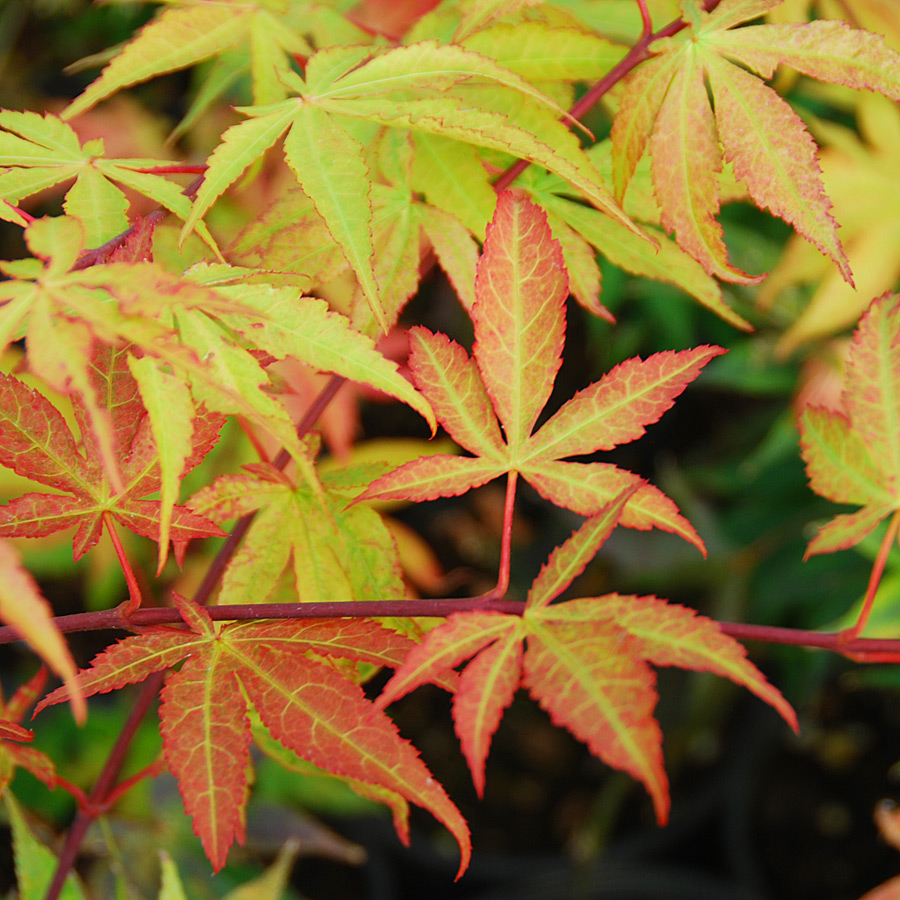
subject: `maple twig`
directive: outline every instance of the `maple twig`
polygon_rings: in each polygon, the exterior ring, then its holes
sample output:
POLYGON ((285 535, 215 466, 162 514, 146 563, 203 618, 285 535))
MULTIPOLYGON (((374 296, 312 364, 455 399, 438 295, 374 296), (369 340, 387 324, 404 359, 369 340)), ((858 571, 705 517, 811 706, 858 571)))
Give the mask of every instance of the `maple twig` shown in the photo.
POLYGON ((77 785, 60 776, 56 775, 56 785, 61 787, 73 796, 77 802, 80 810, 93 819, 105 813, 129 790, 136 784, 149 777, 154 777, 162 773, 165 769, 165 761, 160 755, 156 760, 121 782, 105 796, 99 804, 93 802, 91 798, 77 785))
MULTIPOLYGON (((584 94, 569 110, 565 120, 569 124, 578 120, 596 105, 603 96, 639 64, 653 55, 649 48, 652 43, 663 38, 674 36, 689 25, 682 18, 671 22, 655 33, 646 33, 646 20, 644 32, 622 60, 584 94)), ((531 163, 520 159, 506 169, 493 185, 497 193, 508 188, 531 163)), ((706 12, 712 11, 721 0, 713 0, 705 5, 706 12)))
POLYGON ((103 514, 103 521, 112 542, 127 584, 129 595, 129 599, 123 607, 123 612, 127 617, 142 606, 142 595, 135 574, 116 530, 113 518, 107 510, 103 514))
POLYGON ((162 774, 167 767, 163 756, 158 756, 154 761, 119 783, 110 791, 103 804, 97 811, 98 815, 105 813, 129 790, 141 781, 162 774))
MULTIPOLYGON (((524 604, 518 601, 492 598, 492 593, 466 598, 404 599, 393 601, 330 601, 299 603, 247 604, 208 607, 208 612, 213 621, 239 621, 277 619, 340 618, 408 616, 413 617, 445 617, 453 613, 488 609, 515 615, 524 612, 524 604)), ((740 640, 827 650, 864 660, 867 654, 875 661, 875 654, 893 654, 900 658, 900 638, 857 638, 850 640, 843 637, 844 632, 828 632, 732 622, 718 622, 721 632, 740 640)), ((182 624, 183 620, 176 608, 141 608, 130 616, 123 616, 120 608, 97 612, 75 614, 53 618, 54 624, 63 633, 119 629, 129 631, 151 626, 182 624)), ((17 632, 10 626, 0 627, 0 645, 21 640, 17 632)), ((199 603, 202 593, 198 590, 197 595, 199 603)))
POLYGON ((887 559, 900 527, 900 509, 893 515, 880 547, 872 569, 862 607, 854 625, 840 634, 849 642, 858 637, 867 624, 887 559))
POLYGON ((765 626, 741 623, 719 622, 719 627, 722 632, 741 641, 750 641, 833 651, 861 661, 883 661, 883 657, 892 656, 900 657, 900 639, 870 638, 857 638, 848 641, 842 632, 822 632, 773 626, 765 626))

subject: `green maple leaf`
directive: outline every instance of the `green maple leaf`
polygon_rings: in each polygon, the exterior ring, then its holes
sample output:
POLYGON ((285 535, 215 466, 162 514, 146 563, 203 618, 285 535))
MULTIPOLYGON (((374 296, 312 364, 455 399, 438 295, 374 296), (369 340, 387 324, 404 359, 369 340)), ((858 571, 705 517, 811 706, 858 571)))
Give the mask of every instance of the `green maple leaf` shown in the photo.
MULTIPOLYGON (((59 862, 57 855, 34 835, 26 820, 26 816, 11 792, 5 792, 4 803, 12 834, 12 841, 18 896, 23 900, 36 900, 46 896, 59 862)), ((75 874, 69 872, 59 893, 61 900, 86 900, 87 896, 75 874)))
MULTIPOLYGON (((395 543, 377 512, 364 505, 346 507, 367 486, 373 475, 371 465, 323 475, 320 490, 325 499, 324 509, 317 494, 307 484, 295 484, 288 476, 266 464, 245 465, 246 474, 221 476, 190 498, 189 505, 199 515, 220 523, 255 511, 256 515, 245 538, 225 572, 218 604, 264 603, 277 586, 284 571, 291 566, 292 599, 302 601, 396 600, 405 594, 395 543)), ((374 471, 381 475, 385 466, 377 466, 374 471)))
POLYGON ((872 302, 854 334, 846 368, 846 379, 842 397, 842 411, 807 406, 800 418, 801 446, 811 489, 834 502, 862 506, 857 512, 838 515, 823 527, 808 545, 806 556, 842 550, 857 544, 885 518, 900 509, 900 360, 896 350, 900 335, 900 296, 886 294, 872 302))
POLYGON ((608 595, 550 604, 580 574, 620 520, 626 505, 640 488, 634 484, 581 526, 566 543, 556 549, 533 585, 522 616, 477 611, 452 614, 443 625, 429 632, 387 683, 377 705, 383 707, 424 683, 435 683, 470 658, 459 679, 453 702, 454 724, 479 795, 483 792, 485 764, 492 738, 517 689, 524 686, 557 724, 568 729, 604 761, 642 781, 652 798, 659 824, 667 822, 669 797, 662 755, 662 734, 653 714, 657 698, 654 674, 649 664, 713 672, 745 686, 775 708, 796 731, 798 721, 790 706, 746 658, 743 647, 720 631, 717 623, 681 606, 653 597, 608 595))
POLYGON ((677 36, 653 43, 656 55, 636 69, 628 79, 612 131, 614 183, 620 199, 642 154, 649 146, 654 184, 664 226, 712 274, 735 283, 755 280, 730 264, 716 217, 720 205, 715 175, 722 169, 723 158, 733 164, 736 176, 744 181, 752 201, 786 221, 836 263, 846 281, 853 281, 820 178, 814 141, 788 103, 743 66, 767 79, 782 64, 824 81, 877 91, 900 100, 900 56, 886 46, 882 37, 849 28, 845 23, 821 20, 803 25, 764 24, 735 28, 779 5, 782 0, 724 0, 709 14, 694 0, 682 0, 684 16, 691 26, 677 36))
POLYGON ((366 47, 338 47, 316 53, 309 59, 304 79, 292 74, 284 80, 297 96, 269 106, 243 108, 247 120, 227 130, 209 160, 209 167, 184 231, 185 235, 241 173, 283 136, 286 161, 356 274, 363 292, 382 328, 388 324, 375 267, 372 227, 371 175, 362 143, 352 134, 354 120, 405 128, 454 139, 518 155, 558 173, 583 192, 599 208, 633 228, 578 145, 578 141, 557 118, 565 112, 525 80, 479 54, 431 41, 382 51, 366 47))
POLYGON ((320 47, 335 42, 352 44, 369 41, 369 37, 328 5, 323 3, 270 0, 249 3, 244 0, 217 0, 196 4, 187 0, 172 1, 116 55, 92 84, 65 109, 64 118, 74 117, 116 92, 160 75, 190 67, 209 59, 221 56, 220 64, 207 75, 208 84, 201 90, 188 114, 192 119, 205 109, 236 80, 247 73, 251 75, 254 104, 268 104, 284 99, 286 92, 281 76, 292 70, 295 56, 309 56, 314 51, 306 37, 313 34, 320 47))
POLYGON ((548 500, 583 515, 592 515, 630 486, 640 486, 622 513, 622 525, 640 529, 655 527, 678 534, 705 552, 703 542, 669 497, 631 473, 607 463, 565 462, 565 458, 609 449, 644 435, 644 426, 658 420, 709 360, 724 352, 720 347, 704 347, 628 360, 569 401, 533 434, 534 425, 549 397, 561 362, 568 283, 560 245, 553 240, 544 213, 527 200, 506 192, 500 196, 478 268, 472 313, 475 333, 474 359, 447 337, 419 327, 410 330, 410 367, 421 392, 428 398, 446 432, 472 457, 437 455, 410 462, 374 482, 362 498, 424 500, 457 495, 509 472, 518 472, 548 500))
MULTIPOLYGON (((422 241, 431 246, 438 261, 467 307, 473 302, 472 287, 478 251, 476 243, 469 231, 454 215, 420 200, 411 183, 416 154, 409 135, 396 129, 384 132, 379 149, 379 167, 388 184, 375 183, 371 185, 372 220, 371 224, 375 261, 374 266, 387 319, 392 322, 418 286, 422 241)), ((306 276, 307 286, 328 283, 349 267, 346 258, 330 237, 326 224, 309 198, 298 186, 283 192, 260 218, 248 224, 229 249, 230 257, 241 263, 306 276)), ((355 327, 366 334, 376 332, 371 308, 363 302, 355 305, 350 313, 355 327)), ((488 188, 493 203, 494 192, 488 188)))
MULTIPOLYGON (((156 159, 105 159, 103 139, 94 139, 81 146, 75 131, 55 115, 0 110, 0 198, 12 205, 45 189, 76 179, 67 191, 63 209, 82 223, 87 246, 96 247, 129 228, 127 213, 129 203, 121 188, 127 188, 147 196, 183 220, 189 216, 191 203, 180 186, 164 177, 144 170, 160 164, 156 159)), ((214 251, 215 244, 204 226, 198 232, 214 251)))
MULTIPOLYGON (((461 853, 460 875, 469 863, 470 843, 466 822, 408 742, 401 738, 391 720, 366 700, 359 685, 346 678, 331 661, 347 659, 394 667, 413 645, 410 640, 367 620, 325 620, 240 622, 218 628, 203 609, 177 596, 175 600, 188 629, 150 628, 105 650, 77 677, 86 696, 113 690, 185 661, 180 670, 169 675, 163 688, 160 719, 165 758, 178 783, 185 805, 214 869, 222 868, 232 842, 243 842, 251 734, 248 701, 276 740, 305 760, 332 773, 372 787, 370 797, 384 791, 402 799, 391 802, 402 840, 409 841, 403 800, 423 806, 445 824, 457 840, 461 853)), ((65 687, 49 695, 37 709, 66 699, 65 687)))

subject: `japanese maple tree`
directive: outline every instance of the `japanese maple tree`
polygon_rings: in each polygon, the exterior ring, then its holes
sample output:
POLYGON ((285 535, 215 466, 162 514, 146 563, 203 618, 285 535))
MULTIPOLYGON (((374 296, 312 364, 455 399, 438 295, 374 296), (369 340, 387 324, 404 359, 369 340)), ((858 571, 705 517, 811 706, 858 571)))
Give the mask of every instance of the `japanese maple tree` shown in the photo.
MULTIPOLYGON (((646 354, 624 353, 599 377, 561 398, 570 295, 582 316, 615 331, 622 301, 608 302, 603 277, 614 267, 693 297, 725 335, 765 331, 765 274, 741 260, 719 218, 721 203, 745 200, 785 221, 824 261, 799 267, 798 281, 825 264, 846 286, 875 284, 844 239, 866 229, 836 216, 820 170, 818 139, 859 160, 860 146, 790 95, 791 80, 809 79, 825 97, 849 101, 830 85, 900 101, 900 54, 881 36, 831 14, 784 21, 781 0, 637 0, 613 3, 362 0, 351 8, 306 0, 167 0, 127 42, 103 54, 103 71, 64 108, 0 110, 0 217, 25 250, 0 264, 0 460, 12 484, 0 521, 0 641, 23 640, 64 683, 44 695, 45 668, 0 702, 0 789, 6 793, 18 767, 74 797, 79 810, 57 856, 35 841, 15 800, 6 802, 15 842, 21 897, 87 896, 71 874, 89 826, 137 784, 169 770, 213 872, 243 843, 260 754, 293 771, 327 777, 389 810, 400 840, 410 842, 410 803, 426 809, 456 840, 461 878, 477 850, 462 812, 389 715, 390 704, 427 683, 452 693, 452 721, 479 798, 489 783, 489 749, 519 688, 603 762, 643 783, 660 826, 671 812, 655 671, 661 666, 713 673, 748 689, 797 731, 796 712, 749 658, 739 638, 826 648, 860 661, 897 661, 900 643, 862 637, 900 525, 900 304, 890 292, 871 302, 851 341, 839 398, 799 409, 800 448, 812 492, 862 509, 836 515, 809 544, 808 556, 852 548, 887 520, 856 624, 828 633, 720 621, 654 594, 584 589, 580 579, 618 527, 680 537, 699 563, 710 538, 654 483, 603 455, 643 438, 695 381, 744 363, 710 339, 646 354), (396 506, 460 497, 505 475, 495 587, 467 596, 417 598, 431 552, 421 537, 389 515, 396 506), (158 77, 200 66, 198 87, 168 145, 121 155, 87 126, 113 96, 158 77), (66 701, 82 723, 94 696, 140 684, 126 722, 94 786, 85 788, 33 743, 51 706, 66 701), (76 561, 109 553, 121 570, 128 595, 65 617, 55 613, 26 564, 30 538, 46 546, 61 532, 76 561), (513 556, 522 484, 581 523, 532 572, 513 556), (365 390, 406 405, 440 442, 389 436, 369 447, 350 432, 365 390), (125 752, 157 699, 162 751, 145 769, 122 779, 125 752), (435 330, 425 283, 438 266, 458 299, 458 334, 435 330), (78 671, 63 634, 105 629, 131 631, 78 671), (316 374, 322 390, 298 411, 297 394, 316 374), (400 364, 382 351, 384 336, 410 349, 400 364), (340 429, 322 420, 327 409, 345 417, 340 429), (341 429, 333 457, 321 448, 341 429), (196 158, 173 163, 172 146, 196 158), (34 731, 22 723, 36 704, 34 731)), ((260 897, 280 897, 297 848, 288 844, 271 868, 246 887, 260 897)), ((177 866, 162 856, 160 900, 185 896, 177 866)), ((798 321, 779 341, 782 353, 820 333, 798 321)), ((880 167, 881 191, 897 175, 880 167)))

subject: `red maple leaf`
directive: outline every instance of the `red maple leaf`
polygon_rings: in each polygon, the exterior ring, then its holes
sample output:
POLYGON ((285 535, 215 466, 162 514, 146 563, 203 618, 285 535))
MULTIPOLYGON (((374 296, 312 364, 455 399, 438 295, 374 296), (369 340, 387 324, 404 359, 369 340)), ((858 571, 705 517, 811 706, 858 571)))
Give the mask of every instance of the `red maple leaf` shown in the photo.
MULTIPOLYGON (((332 661, 348 659, 396 668, 415 645, 412 641, 369 620, 324 620, 239 622, 218 628, 204 609, 176 595, 175 601, 188 629, 150 628, 105 650, 77 678, 86 696, 111 691, 186 660, 180 671, 169 675, 163 688, 160 718, 166 762, 177 779, 187 812, 215 870, 223 867, 231 843, 243 841, 250 758, 251 727, 248 715, 248 700, 274 738, 308 762, 360 785, 366 793, 390 804, 401 840, 408 842, 407 800, 425 807, 452 832, 461 849, 460 875, 467 867, 471 850, 467 824, 410 744, 401 737, 392 721, 365 698, 361 686, 347 678, 332 661)), ((43 699, 37 710, 68 698, 64 686, 43 699)))
POLYGON ((653 713, 658 696, 651 664, 712 672, 741 684, 772 705, 796 731, 797 720, 792 708, 747 658, 743 646, 720 631, 717 623, 687 608, 655 597, 611 595, 551 603, 580 573, 612 531, 638 487, 632 486, 580 527, 566 543, 556 549, 534 583, 522 616, 477 611, 452 614, 446 623, 429 632, 387 684, 377 703, 382 707, 424 683, 442 683, 459 664, 471 659, 460 676, 453 702, 454 723, 479 796, 483 790, 485 764, 493 735, 517 688, 525 687, 557 724, 568 729, 605 762, 642 780, 651 796, 661 825, 668 818, 669 794, 662 753, 662 733, 653 713))
MULTIPOLYGON (((77 393, 72 396, 73 412, 81 434, 80 446, 62 414, 49 400, 14 377, 0 373, 0 464, 61 493, 30 492, 0 507, 0 537, 41 537, 72 526, 78 526, 72 541, 76 561, 99 540, 104 522, 114 519, 137 534, 159 540, 160 500, 140 499, 159 490, 161 482, 158 451, 153 439, 150 422, 129 367, 127 349, 98 346, 93 353, 91 376, 101 408, 109 418, 123 480, 123 490, 114 493, 104 471, 89 417, 77 393)), ((170 536, 181 552, 190 539, 224 534, 217 526, 183 506, 174 506, 170 536)), ((193 420, 192 451, 185 463, 183 474, 195 467, 216 443, 224 418, 204 411, 193 420)))
POLYGON ((544 212, 528 200, 508 192, 500 194, 478 266, 472 314, 475 334, 473 360, 455 341, 420 326, 410 330, 410 370, 448 435, 474 456, 432 455, 406 464, 374 482, 361 498, 424 500, 461 494, 507 473, 518 472, 546 498, 585 516, 594 514, 630 486, 638 487, 622 512, 621 524, 642 530, 654 527, 678 534, 705 552, 702 540, 674 503, 657 488, 608 462, 574 463, 563 459, 609 449, 643 436, 646 425, 656 422, 709 360, 725 352, 722 348, 706 346, 627 360, 580 392, 532 434, 534 426, 551 393, 562 359, 568 281, 559 244, 553 239, 544 212))

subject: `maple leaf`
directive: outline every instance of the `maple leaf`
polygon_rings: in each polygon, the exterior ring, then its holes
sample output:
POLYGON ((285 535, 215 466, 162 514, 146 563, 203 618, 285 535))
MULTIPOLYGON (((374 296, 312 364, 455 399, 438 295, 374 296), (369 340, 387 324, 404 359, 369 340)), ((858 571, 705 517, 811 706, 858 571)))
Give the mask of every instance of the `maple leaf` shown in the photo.
POLYGON ((458 46, 428 41, 384 51, 368 47, 337 47, 315 53, 308 61, 304 78, 289 72, 282 76, 296 96, 276 104, 241 109, 248 119, 224 132, 222 142, 209 158, 207 172, 183 232, 184 236, 244 170, 284 136, 285 159, 350 264, 380 326, 386 330, 387 318, 375 269, 372 230, 371 176, 361 141, 353 133, 362 121, 436 134, 517 155, 555 171, 581 190, 592 203, 627 226, 636 228, 619 208, 572 135, 558 117, 566 114, 555 102, 514 73, 487 58, 458 46), (530 101, 523 118, 519 116, 524 100, 530 101))
POLYGON ((681 536, 705 552, 702 540, 668 497, 633 474, 607 463, 565 463, 564 458, 606 450, 644 435, 646 425, 656 422, 709 360, 725 351, 717 347, 658 353, 645 360, 636 357, 617 366, 600 381, 580 391, 532 435, 532 429, 550 395, 561 362, 568 284, 560 246, 551 236, 545 213, 526 199, 505 191, 500 195, 478 266, 473 310, 475 341, 472 360, 463 348, 445 336, 420 327, 410 329, 410 370, 449 435, 473 457, 438 455, 410 462, 374 482, 361 498, 424 500, 460 494, 509 472, 518 472, 549 500, 583 515, 592 515, 631 485, 639 486, 622 513, 622 525, 645 530, 654 526, 681 536))
MULTIPOLYGON (((218 600, 219 605, 265 602, 290 564, 292 569, 292 597, 294 601, 396 600, 405 594, 395 543, 378 513, 365 505, 346 506, 366 487, 373 476, 372 466, 360 465, 321 476, 321 492, 325 499, 324 509, 317 494, 306 484, 297 484, 284 473, 265 463, 245 466, 246 474, 221 476, 197 493, 187 503, 198 515, 219 522, 256 512, 249 530, 225 572, 218 600)), ((374 473, 382 474, 385 466, 375 466, 374 473)))
POLYGON ((63 118, 73 118, 118 91, 166 73, 187 68, 219 55, 221 62, 207 75, 206 82, 188 112, 187 121, 192 121, 234 83, 247 74, 251 75, 253 103, 261 105, 278 102, 287 95, 282 76, 291 71, 295 56, 305 57, 314 52, 307 35, 320 47, 334 43, 357 44, 368 42, 370 37, 328 4, 293 0, 285 4, 223 0, 197 5, 189 0, 172 2, 127 43, 91 85, 64 110, 63 118))
MULTIPOLYGON (((268 411, 273 402, 268 396, 258 400, 265 375, 257 365, 259 377, 255 386, 250 378, 235 391, 232 379, 222 377, 223 362, 205 366, 191 349, 189 340, 181 341, 171 322, 177 309, 190 325, 192 312, 202 309, 219 312, 232 306, 223 297, 177 278, 151 263, 113 263, 81 271, 72 270, 84 246, 84 232, 78 220, 66 216, 32 221, 25 233, 26 244, 37 258, 0 263, 0 270, 10 279, 0 284, 0 349, 25 336, 29 368, 52 388, 64 394, 77 395, 87 411, 101 466, 117 491, 123 488, 109 415, 97 391, 91 357, 97 345, 133 344, 138 350, 198 383, 213 387, 212 396, 222 405, 223 394, 231 401, 226 411, 239 410, 253 419, 257 405, 268 411)), ((188 432, 188 419, 178 415, 185 403, 173 402, 171 413, 183 432, 188 432)), ((138 378, 151 394, 150 376, 139 366, 138 378)), ((294 430, 285 412, 283 433, 289 441, 294 430)), ((278 429, 279 418, 272 414, 269 428, 278 429)), ((171 465, 170 456, 164 457, 164 465, 171 465)), ((214 349, 207 345, 200 353, 214 349)))
POLYGON ((900 343, 900 295, 885 294, 873 301, 860 321, 849 350, 842 400, 843 412, 810 406, 804 409, 799 420, 802 453, 810 486, 817 493, 834 502, 862 506, 857 512, 839 515, 822 527, 807 547, 806 557, 848 548, 858 543, 889 515, 900 510, 900 358, 897 348, 900 343))
POLYGON ((12 544, 5 540, 0 540, 0 619, 12 627, 45 662, 72 690, 72 707, 76 720, 83 723, 87 713, 83 697, 74 682, 76 667, 64 638, 53 621, 51 607, 40 591, 32 576, 21 564, 19 557, 12 544))
POLYGON ((803 25, 765 24, 734 28, 778 6, 783 0, 724 0, 709 14, 694 0, 682 0, 683 16, 690 26, 677 36, 653 43, 654 57, 637 68, 627 80, 612 132, 615 189, 620 199, 640 157, 649 145, 654 183, 665 229, 675 232, 678 242, 712 274, 725 280, 746 283, 755 280, 730 264, 716 216, 720 205, 715 176, 721 170, 723 158, 733 163, 736 175, 743 180, 754 203, 785 220, 838 265, 845 280, 853 281, 820 178, 814 141, 788 103, 742 66, 767 79, 782 64, 824 81, 877 91, 900 100, 900 56, 885 46, 882 37, 852 29, 844 23, 821 20, 803 25))
MULTIPOLYGON (((121 187, 133 190, 150 198, 183 220, 189 215, 191 202, 180 186, 160 175, 145 171, 160 164, 156 159, 105 159, 102 138, 89 141, 82 146, 74 130, 56 115, 0 110, 0 199, 14 204, 47 188, 75 179, 74 184, 67 190, 63 208, 81 222, 88 246, 98 246, 128 228, 127 212, 129 203, 121 187)), ((198 232, 214 251, 215 244, 207 229, 201 228, 198 232)))
MULTIPOLYGON (((176 595, 175 602, 189 629, 150 628, 107 649, 77 678, 86 696, 111 691, 186 660, 180 670, 167 676, 159 715, 167 764, 177 779, 185 807, 214 869, 221 869, 233 841, 243 842, 251 734, 247 700, 273 737, 300 757, 325 770, 378 789, 385 789, 427 809, 456 837, 461 853, 460 875, 467 867, 471 850, 466 822, 409 743, 400 737, 392 721, 365 698, 359 685, 347 679, 331 661, 347 659, 394 667, 414 644, 404 637, 367 620, 324 620, 239 622, 218 628, 204 609, 176 595)), ((64 686, 43 699, 37 710, 67 698, 64 686)), ((409 839, 401 827, 400 838, 409 839)))
POLYGON ((91 384, 89 354, 95 341, 132 343, 151 362, 137 363, 132 370, 147 404, 158 445, 163 449, 164 526, 180 469, 178 435, 188 434, 190 419, 199 402, 213 411, 240 414, 277 437, 312 481, 314 477, 285 407, 265 389, 271 385, 264 369, 251 350, 262 350, 279 360, 290 354, 318 368, 368 384, 412 405, 434 425, 429 405, 399 373, 397 365, 377 352, 372 339, 352 329, 346 317, 330 311, 323 300, 297 296, 297 290, 254 281, 255 272, 223 266, 201 265, 178 277, 156 264, 115 262, 72 272, 85 241, 79 224, 68 216, 34 221, 26 231, 26 242, 39 259, 0 262, 0 270, 14 279, 0 284, 0 348, 25 335, 30 368, 63 393, 77 392, 88 407, 104 469, 117 489, 122 487, 107 417, 91 384), (165 394, 173 401, 165 410, 165 394))
MULTIPOLYGON (((95 354, 91 371, 97 396, 109 418, 115 451, 121 463, 122 491, 112 489, 99 464, 96 437, 90 427, 84 405, 74 396, 72 408, 81 431, 81 448, 62 415, 46 398, 15 378, 0 372, 0 462, 20 475, 37 481, 59 493, 29 493, 0 507, 0 537, 40 537, 77 525, 72 544, 76 561, 97 543, 104 525, 113 519, 136 533, 155 540, 160 540, 161 501, 140 499, 160 489, 160 454, 152 435, 149 417, 142 405, 135 380, 130 373, 128 352, 101 346, 95 354)), ((185 456, 181 476, 198 464, 217 441, 223 418, 208 412, 194 417, 189 451, 185 456)), ((173 502, 168 536, 183 548, 189 539, 223 534, 214 524, 173 502)))
MULTIPOLYGON (((649 159, 645 154, 639 162, 629 182, 623 201, 623 210, 657 241, 655 247, 583 203, 570 187, 555 175, 529 170, 521 177, 522 184, 546 212, 555 236, 560 240, 569 274, 572 294, 583 307, 596 314, 607 315, 599 302, 601 275, 596 253, 601 254, 617 267, 635 275, 674 284, 724 320, 742 330, 751 330, 751 325, 724 302, 720 285, 700 264, 664 232, 660 226, 661 213, 654 197, 649 159)), ((586 152, 603 177, 612 183, 612 141, 606 140, 596 144, 586 152)), ((718 178, 718 189, 722 199, 742 199, 747 193, 730 178, 730 170, 718 178)))
POLYGON ((4 793, 10 782, 17 767, 23 767, 51 788, 56 785, 55 767, 51 759, 35 748, 21 745, 33 741, 33 733, 19 724, 27 711, 36 701, 42 692, 46 677, 46 670, 42 667, 29 681, 19 687, 7 703, 0 693, 0 794, 4 793))
MULTIPOLYGON (((379 167, 388 184, 374 183, 371 187, 372 220, 371 224, 375 261, 374 265, 386 318, 392 322, 418 287, 420 261, 429 245, 465 305, 470 308, 478 248, 467 228, 451 213, 421 201, 413 188, 414 149, 410 135, 395 129, 384 132, 378 147, 379 167)), ((230 248, 231 258, 240 263, 306 275, 310 285, 327 284, 350 267, 345 256, 331 238, 326 224, 309 198, 298 187, 294 186, 280 194, 262 216, 248 224, 230 248)), ((355 304, 351 311, 352 323, 360 331, 371 335, 376 330, 371 309, 364 302, 355 304)))
POLYGON ((669 809, 668 785, 663 765, 660 728, 653 716, 657 696, 651 664, 713 672, 742 684, 773 706, 796 731, 798 720, 789 705, 746 658, 743 646, 720 632, 718 624, 687 608, 655 598, 614 594, 550 604, 576 578, 619 523, 626 505, 641 487, 633 484, 587 521, 550 558, 531 588, 522 616, 486 611, 455 613, 444 624, 430 631, 388 682, 377 702, 381 708, 424 683, 436 683, 469 658, 452 700, 454 725, 479 795, 483 793, 485 764, 493 736, 516 690, 524 686, 557 724, 568 729, 604 761, 642 781, 652 798, 659 823, 666 823, 669 809))

